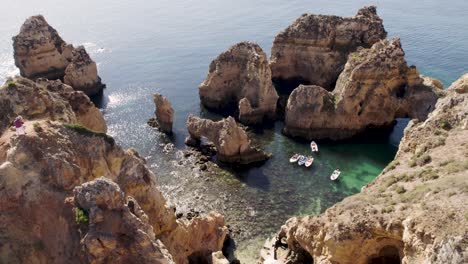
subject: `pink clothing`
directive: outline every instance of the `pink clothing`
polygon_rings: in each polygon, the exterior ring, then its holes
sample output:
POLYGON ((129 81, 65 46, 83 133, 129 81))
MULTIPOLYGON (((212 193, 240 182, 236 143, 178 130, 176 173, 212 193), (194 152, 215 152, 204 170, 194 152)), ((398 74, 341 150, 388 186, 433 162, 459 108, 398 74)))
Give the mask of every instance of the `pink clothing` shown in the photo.
POLYGON ((21 126, 25 123, 21 120, 19 119, 14 122, 15 128, 18 128, 23 127, 21 126))

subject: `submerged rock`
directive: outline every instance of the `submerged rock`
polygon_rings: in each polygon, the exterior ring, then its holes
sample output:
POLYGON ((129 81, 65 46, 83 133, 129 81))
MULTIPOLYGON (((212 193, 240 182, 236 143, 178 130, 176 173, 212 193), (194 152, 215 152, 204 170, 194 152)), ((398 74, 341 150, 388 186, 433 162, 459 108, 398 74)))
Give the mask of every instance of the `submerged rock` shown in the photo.
POLYGON ((269 155, 258 149, 252 146, 250 139, 244 129, 237 125, 235 120, 231 117, 226 118, 216 122, 207 119, 203 119, 190 115, 187 121, 187 128, 190 135, 189 142, 200 142, 201 138, 206 138, 215 145, 219 160, 223 162, 232 163, 248 164, 255 162, 263 161, 269 158, 269 155))
POLYGON ((354 17, 346 18, 328 15, 305 14, 300 17, 288 27, 277 35, 274 40, 271 53, 270 64, 273 80, 277 82, 289 82, 318 85, 328 90, 332 90, 338 77, 346 63, 348 55, 359 47, 368 48, 380 40, 386 38, 387 33, 384 28, 382 20, 377 14, 375 6, 361 8, 354 17))
POLYGON ((80 124, 92 130, 100 132, 106 132, 107 128, 103 115, 83 92, 74 90, 69 85, 63 84, 60 80, 50 81, 40 78, 35 82, 25 78, 17 76, 13 78, 8 78, 5 84, 0 87, 0 134, 10 126, 16 117, 20 115, 27 121, 46 119, 53 121, 58 121, 66 123, 80 124))
POLYGON ((18 35, 13 38, 13 44, 15 64, 20 70, 20 74, 25 77, 32 79, 43 77, 49 79, 62 79, 65 83, 70 85, 76 90, 84 91, 88 95, 94 95, 100 92, 104 87, 97 73, 96 63, 91 60, 84 47, 75 48, 71 45, 62 40, 57 31, 49 25, 43 16, 39 15, 28 18, 22 26, 18 35))
POLYGON ((242 42, 233 46, 228 50, 219 55, 210 65, 208 74, 206 78, 199 88, 200 99, 203 105, 210 109, 220 112, 230 112, 234 111, 240 122, 247 124, 258 124, 267 119, 275 119, 276 107, 278 96, 271 82, 271 73, 266 55, 258 44, 250 42, 242 42))
POLYGON ((376 43, 369 49, 362 49, 350 54, 347 64, 338 79, 335 90, 330 92, 321 87, 312 85, 302 85, 293 91, 288 100, 286 108, 284 134, 311 139, 320 139, 327 138, 335 140, 348 138, 363 132, 368 128, 390 126, 397 117, 408 117, 424 120, 429 112, 433 110, 438 97, 436 93, 443 93, 439 88, 425 86, 415 67, 409 67, 404 58, 404 54, 399 38, 391 41, 384 40, 376 43))
POLYGON ((172 128, 174 117, 174 111, 171 104, 168 100, 168 99, 158 93, 153 94, 154 99, 154 103, 156 108, 155 113, 156 118, 152 124, 152 126, 153 126, 157 127, 160 131, 167 134, 171 134, 172 132, 172 128))
MULTIPOLYGON (((327 210, 321 215, 291 218, 282 227, 278 237, 288 244, 288 252, 276 251, 280 263, 305 263, 293 260, 293 256, 310 259, 309 263, 355 263, 359 264, 376 263, 466 263, 468 254, 468 220, 466 216, 468 209, 467 199, 468 165, 466 161, 468 132, 464 127, 468 114, 468 93, 456 92, 468 80, 468 75, 464 75, 448 89, 445 97, 438 100, 435 109, 424 122, 411 121, 406 129, 395 159, 375 180, 363 187, 360 193, 347 198, 327 210)), ((342 173, 341 177, 348 177, 342 173)))

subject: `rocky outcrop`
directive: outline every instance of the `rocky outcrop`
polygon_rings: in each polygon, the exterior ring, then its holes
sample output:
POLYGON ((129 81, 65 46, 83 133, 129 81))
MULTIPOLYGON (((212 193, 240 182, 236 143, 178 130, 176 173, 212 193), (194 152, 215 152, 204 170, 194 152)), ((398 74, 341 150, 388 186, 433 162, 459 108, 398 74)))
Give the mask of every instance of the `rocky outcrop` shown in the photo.
POLYGON ((223 216, 216 213, 193 217, 190 221, 186 219, 176 219, 173 209, 168 207, 163 196, 157 187, 155 176, 145 165, 145 161, 135 150, 124 150, 117 145, 112 137, 104 133, 106 128, 102 115, 83 92, 74 90, 59 80, 53 81, 39 79, 35 82, 22 77, 9 78, 0 89, 0 212, 0 263, 93 263, 112 262, 121 263, 137 259, 142 262, 157 263, 187 263, 194 255, 206 262, 211 259, 211 253, 221 250, 227 232, 223 216), (8 128, 16 115, 22 115, 25 120, 26 135, 18 136, 8 128), (80 211, 81 217, 75 216, 67 197, 72 197, 75 188, 75 213, 80 211), (102 179, 85 184, 102 176, 109 180, 102 179))
POLYGON ((108 179, 102 177, 74 188, 74 198, 76 214, 81 221, 83 232, 81 242, 86 253, 86 259, 88 263, 125 263, 129 261, 141 263, 174 263, 171 256, 161 241, 156 240, 152 226, 148 222, 148 217, 140 207, 135 199, 131 197, 126 197, 117 184, 108 179), (84 215, 79 215, 83 212, 87 212, 88 216, 84 215))
POLYGON ((67 66, 63 77, 64 83, 68 84, 77 90, 83 91, 90 96, 95 95, 100 93, 105 86, 101 83, 101 80, 97 73, 97 65, 90 57, 83 46, 80 46, 72 51, 72 57, 71 61, 67 66))
POLYGON ((44 119, 69 123, 80 124, 92 130, 100 132, 106 132, 107 127, 101 112, 94 105, 90 100, 83 92, 74 90, 69 85, 63 84, 60 80, 54 81, 49 81, 45 79, 39 79, 35 82, 22 77, 15 77, 8 79, 0 88, 0 134, 9 127, 17 116, 20 115, 26 120, 30 121, 44 119))
POLYGON ((28 18, 22 26, 18 35, 13 38, 13 43, 15 63, 20 70, 20 74, 25 77, 32 79, 42 77, 50 79, 61 79, 67 84, 71 85, 74 89, 83 91, 88 95, 94 95, 100 92, 104 87, 97 73, 96 63, 91 60, 84 47, 75 48, 71 45, 62 40, 57 31, 47 23, 43 16, 39 15, 28 18))
POLYGON ((350 55, 345 67, 338 79, 335 89, 331 92, 321 87, 312 85, 301 85, 291 93, 286 108, 284 133, 291 136, 313 139, 321 139, 328 138, 334 140, 349 138, 363 132, 369 128, 391 126, 397 117, 408 117, 424 120, 433 109, 438 97, 443 91, 437 87, 429 87, 424 83, 435 83, 428 80, 425 82, 419 75, 417 69, 413 66, 409 67, 404 58, 404 54, 399 38, 391 41, 384 40, 376 43, 369 49, 360 49, 350 55))
MULTIPOLYGON (((18 137, 12 136, 12 132, 7 131, 0 139, 0 208, 2 212, 0 230, 2 234, 0 238, 0 259, 10 263, 48 263, 52 258, 58 263, 82 263, 80 249, 80 234, 71 209, 63 201, 71 195, 75 187, 102 176, 116 183, 125 196, 132 196, 147 216, 156 238, 162 241, 176 263, 188 263, 189 256, 203 252, 207 255, 221 249, 227 230, 224 226, 224 219, 221 215, 213 213, 207 216, 196 217, 189 221, 175 218, 174 211, 166 205, 166 201, 157 187, 155 176, 145 165, 145 160, 134 150, 122 150, 111 137, 103 133, 97 133, 78 126, 61 124, 45 120, 26 123, 27 136, 18 137)), ((126 220, 122 218, 100 224, 104 228, 126 220)), ((108 212, 116 219, 124 214, 125 208, 118 214, 108 212)), ((87 215, 91 213, 83 203, 78 202, 87 215)), ((104 188, 102 197, 108 197, 104 188)), ((111 255, 116 252, 109 250, 111 255)), ((153 240, 144 238, 148 242, 153 240)), ((101 230, 105 233, 110 230, 101 230)))
POLYGON ((196 116, 190 115, 187 121, 187 127, 190 137, 186 142, 195 142, 195 146, 199 143, 202 138, 206 138, 215 145, 217 151, 218 159, 223 162, 230 163, 234 163, 247 164, 262 161, 268 159, 269 155, 258 149, 252 146, 250 139, 244 129, 240 127, 232 117, 229 117, 216 122, 206 119, 202 119, 196 116))
POLYGON ((154 103, 156 108, 155 113, 156 118, 154 120, 150 120, 152 124, 156 127, 162 132, 168 134, 172 134, 172 128, 174 117, 174 110, 170 102, 165 97, 158 93, 153 94, 154 99, 154 103))
MULTIPOLYGON (((281 229, 278 240, 287 243, 288 252, 277 256, 284 261, 293 256, 300 256, 313 259, 313 263, 462 263, 466 263, 468 254, 468 220, 466 216, 468 192, 468 176, 467 149, 468 132, 466 124, 468 117, 468 93, 457 93, 468 80, 468 75, 465 75, 447 90, 446 96, 438 101, 435 109, 424 122, 411 121, 406 130, 395 159, 375 180, 365 186, 360 193, 347 198, 329 209, 321 215, 291 218, 281 229)), ((291 261, 289 263, 303 263, 291 261)))
POLYGON ((277 35, 273 43, 270 61, 273 80, 278 83, 287 82, 317 85, 323 87, 328 90, 332 90, 339 75, 343 69, 349 54, 359 47, 369 48, 381 39, 385 39, 387 34, 383 26, 383 22, 376 12, 375 6, 361 8, 354 17, 346 18, 336 16, 305 14, 300 17, 288 27, 277 35))
POLYGON ((228 50, 219 55, 210 65, 208 74, 206 78, 199 88, 200 99, 203 105, 210 109, 222 112, 232 113, 234 112, 239 121, 245 124, 257 124, 266 119, 275 119, 276 107, 278 96, 271 82, 271 73, 266 55, 258 44, 249 42, 242 42, 233 46, 228 50))

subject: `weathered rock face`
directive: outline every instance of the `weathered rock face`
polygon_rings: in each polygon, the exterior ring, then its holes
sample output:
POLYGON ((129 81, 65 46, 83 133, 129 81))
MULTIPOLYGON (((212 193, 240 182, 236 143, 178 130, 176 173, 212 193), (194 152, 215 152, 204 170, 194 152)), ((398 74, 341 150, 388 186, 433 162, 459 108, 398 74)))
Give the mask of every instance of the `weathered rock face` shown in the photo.
POLYGON ((65 70, 65 73, 63 78, 65 83, 70 85, 76 89, 84 92, 88 95, 94 95, 100 93, 104 87, 99 76, 98 76, 96 63, 92 60, 86 51, 84 47, 80 46, 72 51, 72 58, 71 63, 69 63, 65 70))
POLYGON ((276 107, 278 96, 271 80, 271 73, 266 55, 258 44, 249 42, 242 42, 233 46, 228 50, 219 55, 215 60, 211 62, 208 75, 199 88, 200 99, 203 105, 212 110, 232 112, 233 109, 240 121, 245 124, 256 124, 260 123, 265 119, 275 119, 276 107))
MULTIPOLYGON (((174 211, 167 207, 165 199, 156 186, 155 176, 146 167, 145 160, 132 150, 123 151, 108 135, 85 130, 79 127, 66 126, 50 121, 37 121, 35 125, 30 122, 26 122, 27 135, 19 137, 12 136, 13 132, 7 131, 0 139, 0 185, 2 189, 0 193, 0 210, 2 210, 0 230, 3 234, 0 238, 0 260, 10 263, 48 263, 52 258, 58 263, 82 263, 80 249, 80 236, 71 209, 64 202, 65 198, 71 196, 75 187, 102 176, 115 182, 126 196, 132 196, 146 214, 156 238, 162 241, 176 263, 188 263, 189 256, 203 252, 208 255, 221 249, 227 230, 224 226, 224 219, 221 215, 213 213, 207 216, 196 217, 191 221, 175 219, 174 211)), ((119 213, 110 212, 109 221, 100 223, 103 233, 119 230, 114 224, 125 224, 125 209, 119 213), (122 219, 110 219, 122 216, 122 219), (108 227, 117 229, 104 229, 108 227)), ((95 203, 103 203, 102 199, 110 201, 107 209, 119 208, 120 200, 116 199, 104 189, 101 197, 95 203)), ((96 252, 90 249, 91 258, 99 258, 99 252, 104 251, 113 256, 115 252, 111 243, 96 252)), ((80 200, 78 204, 83 207, 88 215, 92 216, 86 204, 80 200)), ((149 250, 153 245, 148 245, 143 250, 149 250)), ((89 241, 89 247, 95 245, 93 241, 89 241)), ((139 242, 153 240, 145 238, 139 242)), ((121 248, 117 243, 115 250, 121 248)))
POLYGON ((89 56, 83 47, 76 48, 62 40, 57 31, 49 25, 42 15, 29 17, 22 26, 18 35, 13 38, 13 43, 15 63, 20 70, 20 74, 25 77, 32 79, 42 77, 50 79, 62 79, 66 83, 72 86, 76 90, 84 91, 88 95, 92 95, 96 94, 102 90, 104 86, 97 74, 97 68, 95 62, 91 60, 89 56))
POLYGON ((172 132, 172 128, 174 117, 174 111, 171 104, 168 100, 168 99, 158 93, 154 93, 154 101, 156 108, 155 114, 156 116, 157 127, 163 132, 167 134, 171 134, 172 132))
POLYGON ((152 227, 148 222, 148 217, 140 207, 135 199, 131 197, 126 198, 124 193, 120 189, 118 185, 107 178, 102 177, 74 188, 74 199, 77 210, 89 212, 88 221, 84 223, 86 232, 82 236, 81 244, 83 244, 86 254, 86 258, 89 263, 125 263, 129 261, 141 263, 174 263, 171 256, 161 241, 156 240, 152 227))
POLYGON ((362 49, 350 54, 348 62, 339 77, 335 88, 331 93, 319 86, 308 86, 302 85, 293 91, 288 100, 286 108, 284 134, 311 139, 318 139, 329 138, 335 140, 349 138, 362 132, 371 127, 381 127, 390 126, 397 117, 409 117, 424 120, 429 112, 433 110, 438 97, 436 93, 444 93, 439 88, 425 86, 415 67, 408 67, 398 38, 391 41, 379 41, 369 49, 362 49))
POLYGON ((203 137, 214 143, 217 150, 219 160, 224 162, 246 164, 266 160, 269 156, 262 151, 253 147, 249 138, 245 130, 237 125, 235 120, 231 116, 220 121, 216 122, 207 119, 203 119, 190 115, 187 121, 187 128, 190 135, 191 141, 199 142, 203 137))
POLYGON ((63 83, 59 80, 55 81, 49 81, 45 79, 39 79, 35 82, 22 77, 16 77, 7 79, 7 82, 0 87, 0 134, 11 125, 16 116, 20 115, 27 121, 45 119, 67 123, 75 123, 83 125, 94 131, 106 132, 107 127, 101 112, 94 105, 90 100, 83 92, 73 90, 73 88, 63 83))
POLYGON ((291 25, 277 35, 273 43, 270 61, 273 80, 277 82, 289 82, 318 85, 331 91, 346 62, 348 55, 359 47, 369 48, 381 39, 385 39, 387 34, 374 6, 361 8, 355 17, 347 18, 332 16, 305 14, 300 17, 291 25))
MULTIPOLYGON (((456 93, 468 79, 467 74, 448 88, 446 96, 438 101, 435 109, 423 123, 412 121, 406 129, 395 160, 372 182, 365 186, 360 193, 347 198, 334 206, 321 215, 290 219, 282 228, 279 236, 293 254, 313 258, 314 263, 354 263, 358 264, 377 263, 466 263, 468 254, 468 220, 466 216, 468 205, 465 201, 468 197, 468 150, 467 146, 468 134, 466 123, 468 116, 468 93, 456 93)), ((283 254, 277 257, 284 260, 287 254, 283 254)))

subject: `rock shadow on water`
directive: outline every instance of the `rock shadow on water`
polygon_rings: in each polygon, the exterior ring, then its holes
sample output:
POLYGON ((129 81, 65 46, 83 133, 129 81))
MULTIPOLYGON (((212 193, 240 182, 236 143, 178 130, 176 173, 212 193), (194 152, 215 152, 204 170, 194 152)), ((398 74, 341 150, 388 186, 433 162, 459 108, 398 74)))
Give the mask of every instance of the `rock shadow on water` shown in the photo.
POLYGON ((270 191, 271 184, 269 180, 262 167, 270 161, 262 161, 251 164, 247 165, 233 164, 229 164, 218 162, 218 163, 222 169, 226 170, 236 176, 240 181, 244 183, 248 186, 257 189, 268 192, 270 191))

